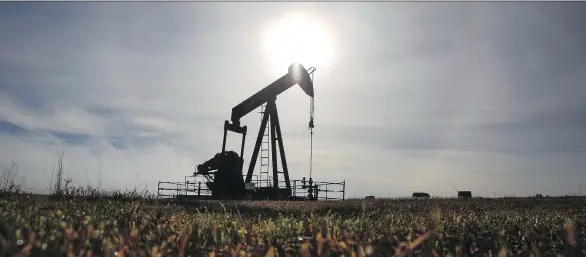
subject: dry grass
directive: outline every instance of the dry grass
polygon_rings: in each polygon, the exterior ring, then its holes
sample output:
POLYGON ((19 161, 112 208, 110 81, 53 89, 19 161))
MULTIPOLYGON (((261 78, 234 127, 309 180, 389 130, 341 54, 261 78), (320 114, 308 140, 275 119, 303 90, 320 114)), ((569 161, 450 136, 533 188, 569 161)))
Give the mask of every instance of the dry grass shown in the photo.
POLYGON ((5 256, 500 256, 585 256, 586 234, 586 198, 498 199, 437 199, 419 200, 407 199, 385 200, 349 200, 341 202, 277 202, 273 201, 174 203, 156 199, 147 192, 131 191, 108 192, 91 187, 72 187, 69 180, 58 177, 51 195, 46 196, 25 194, 13 178, 18 166, 12 165, 5 169, 0 188, 0 257, 5 256))
POLYGON ((35 256, 310 256, 554 256, 584 256, 585 231, 584 226, 586 200, 581 198, 561 199, 474 199, 463 201, 457 199, 348 201, 340 202, 209 202, 181 204, 138 198, 138 194, 113 194, 102 197, 96 194, 84 198, 80 191, 70 190, 80 194, 56 198, 16 194, 0 198, 0 256, 26 255, 35 256))

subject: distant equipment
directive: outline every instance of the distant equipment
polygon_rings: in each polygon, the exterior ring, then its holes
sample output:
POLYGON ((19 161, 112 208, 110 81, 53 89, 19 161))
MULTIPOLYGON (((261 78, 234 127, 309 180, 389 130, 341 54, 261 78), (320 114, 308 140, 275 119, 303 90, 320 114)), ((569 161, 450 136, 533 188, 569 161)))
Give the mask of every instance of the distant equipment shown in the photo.
POLYGON ((345 198, 345 181, 336 183, 314 181, 311 177, 311 160, 310 164, 310 180, 290 180, 279 118, 276 103, 277 96, 298 83, 301 88, 311 99, 309 128, 313 137, 314 118, 313 113, 313 101, 314 95, 313 80, 311 76, 316 69, 312 67, 307 70, 300 64, 293 64, 288 68, 288 73, 275 81, 239 104, 232 108, 231 119, 225 121, 223 139, 221 152, 198 166, 192 176, 186 176, 185 182, 159 182, 158 195, 186 199, 241 200, 245 199, 260 200, 312 200, 325 199, 329 200, 345 198), (243 158, 247 126, 240 126, 240 119, 259 107, 262 107, 262 120, 248 169, 247 174, 243 175, 244 162, 243 158), (242 135, 240 154, 226 150, 226 139, 228 130, 242 135), (253 174, 260 151, 261 166, 268 166, 270 161, 272 172, 266 171, 267 178, 263 180, 253 174), (281 170, 277 169, 279 161, 281 165, 281 170), (280 154, 280 162, 276 156, 280 154), (334 196, 340 193, 341 197, 334 196), (163 193, 171 191, 175 193, 163 193))
POLYGON ((412 195, 413 198, 430 198, 430 195, 428 193, 422 192, 414 192, 412 195))
POLYGON ((472 195, 471 191, 458 191, 457 195, 459 199, 460 198, 471 198, 472 196, 472 195))
POLYGON ((367 196, 366 195, 365 200, 375 200, 375 196, 367 196))

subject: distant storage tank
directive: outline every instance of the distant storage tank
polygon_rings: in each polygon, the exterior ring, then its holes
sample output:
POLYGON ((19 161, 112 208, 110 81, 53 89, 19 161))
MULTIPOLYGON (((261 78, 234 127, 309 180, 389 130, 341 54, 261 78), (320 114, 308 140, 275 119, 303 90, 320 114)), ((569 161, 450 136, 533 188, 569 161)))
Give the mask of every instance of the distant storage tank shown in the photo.
POLYGON ((413 198, 428 198, 431 196, 427 193, 423 192, 414 192, 412 195, 413 198))
POLYGON ((472 195, 471 191, 458 191, 458 198, 471 198, 472 196, 472 195))

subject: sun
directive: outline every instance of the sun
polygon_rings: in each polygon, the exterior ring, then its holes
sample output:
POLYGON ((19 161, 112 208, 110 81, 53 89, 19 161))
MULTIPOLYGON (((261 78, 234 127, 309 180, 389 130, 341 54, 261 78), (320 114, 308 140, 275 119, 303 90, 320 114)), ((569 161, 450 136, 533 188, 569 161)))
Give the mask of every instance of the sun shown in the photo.
POLYGON ((276 72, 283 73, 291 63, 299 63, 307 68, 311 67, 315 67, 320 70, 332 65, 335 51, 335 30, 321 17, 302 12, 293 12, 285 14, 274 20, 267 22, 262 35, 262 46, 271 67, 276 72))

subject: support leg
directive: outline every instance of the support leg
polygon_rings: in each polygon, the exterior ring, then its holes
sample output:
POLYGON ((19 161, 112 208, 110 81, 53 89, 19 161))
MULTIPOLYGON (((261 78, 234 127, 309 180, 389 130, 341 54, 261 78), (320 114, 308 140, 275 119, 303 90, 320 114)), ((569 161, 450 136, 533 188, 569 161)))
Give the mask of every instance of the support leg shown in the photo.
POLYGON ((259 131, 256 142, 250 162, 249 170, 248 170, 245 183, 250 183, 251 181, 255 166, 258 156, 263 137, 269 117, 269 112, 265 112, 263 115, 259 131))
MULTIPOLYGON (((272 158, 273 178, 273 185, 274 189, 279 187, 278 183, 279 179, 278 173, 277 149, 277 142, 275 125, 276 124, 271 121, 271 135, 270 134, 271 140, 271 145, 272 143, 271 150, 272 158)), ((271 114, 273 114, 275 107, 273 102, 271 110, 271 114)), ((271 120, 272 120, 272 115, 271 116, 271 120)))
POLYGON ((286 186, 286 188, 290 189, 291 188, 289 175, 288 170, 287 161, 286 159, 284 145, 279 121, 277 109, 275 104, 275 106, 272 113, 271 114, 271 124, 274 124, 276 134, 278 143, 279 144, 279 148, 282 164, 283 173, 286 186))

